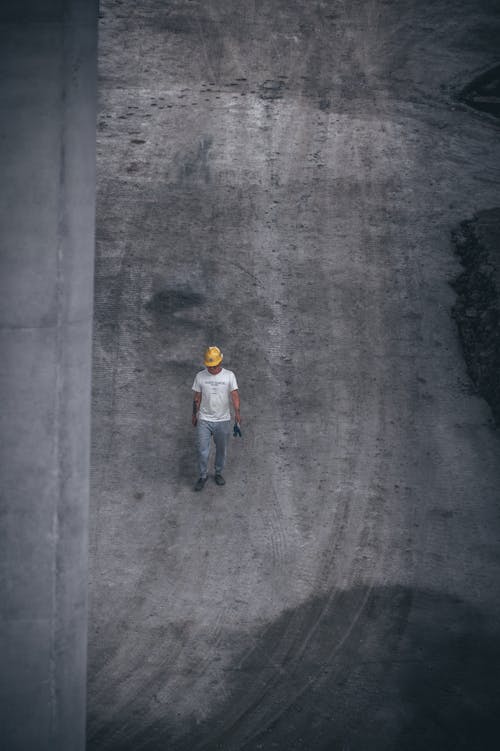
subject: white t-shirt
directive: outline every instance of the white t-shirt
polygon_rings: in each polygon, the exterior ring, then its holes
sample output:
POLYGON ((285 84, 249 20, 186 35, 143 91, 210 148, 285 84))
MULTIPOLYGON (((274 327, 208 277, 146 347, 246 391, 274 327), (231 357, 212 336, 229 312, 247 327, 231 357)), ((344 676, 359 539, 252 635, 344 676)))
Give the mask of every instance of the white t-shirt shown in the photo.
POLYGON ((215 422, 229 420, 231 419, 230 410, 230 392, 238 388, 236 377, 232 371, 223 368, 218 374, 214 375, 210 374, 207 369, 197 373, 193 383, 192 390, 202 393, 199 417, 202 419, 215 422))

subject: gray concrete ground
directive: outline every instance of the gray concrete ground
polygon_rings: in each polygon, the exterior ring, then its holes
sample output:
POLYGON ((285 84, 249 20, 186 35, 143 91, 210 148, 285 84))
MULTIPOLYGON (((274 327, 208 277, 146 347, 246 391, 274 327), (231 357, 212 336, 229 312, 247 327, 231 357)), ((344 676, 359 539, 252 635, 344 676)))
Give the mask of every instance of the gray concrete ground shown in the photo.
POLYGON ((487 404, 472 394, 451 310, 455 297, 449 283, 459 272, 450 230, 479 211, 499 204, 500 149, 497 121, 455 102, 453 94, 496 59, 500 20, 495 3, 482 0, 420 2, 255 0, 104 1, 101 5, 97 252, 94 384, 88 743, 91 750, 312 749, 494 749, 498 735, 500 447, 487 404), (220 345, 240 384, 244 438, 233 440, 223 489, 211 482, 197 495, 190 387, 206 345, 220 345))
POLYGON ((93 272, 94 268, 96 71, 97 55, 97 1, 87 0, 4 2, 0 4, 0 647, 0 747, 6 751, 82 751, 85 746, 86 704, 87 582, 93 272))

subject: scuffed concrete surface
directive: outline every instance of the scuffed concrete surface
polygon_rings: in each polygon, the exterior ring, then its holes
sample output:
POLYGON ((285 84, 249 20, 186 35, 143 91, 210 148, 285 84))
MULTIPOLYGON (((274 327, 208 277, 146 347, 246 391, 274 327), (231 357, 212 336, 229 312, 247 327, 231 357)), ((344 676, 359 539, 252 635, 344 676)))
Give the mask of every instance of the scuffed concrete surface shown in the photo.
POLYGON ((456 102, 456 91, 494 61, 500 22, 495 5, 485 0, 422 2, 253 0, 102 2, 98 186, 89 665, 89 750, 302 749, 494 749, 497 743, 500 540, 500 446, 486 402, 472 393, 451 308, 457 299, 448 282, 461 271, 449 237, 463 219, 498 204, 500 146, 496 122, 456 102), (196 478, 190 387, 206 344, 220 345, 241 389, 244 438, 231 444, 224 489, 210 481, 200 495, 191 491, 196 478))
POLYGON ((488 113, 496 117, 500 117, 500 65, 497 65, 492 68, 482 73, 464 87, 459 96, 460 100, 477 110, 488 113))
POLYGON ((500 215, 500 209, 493 209, 481 213, 472 220, 462 222, 460 227, 452 234, 457 253, 465 269, 452 284, 459 297, 452 311, 459 329, 468 371, 475 388, 490 404, 496 423, 500 424, 500 215))

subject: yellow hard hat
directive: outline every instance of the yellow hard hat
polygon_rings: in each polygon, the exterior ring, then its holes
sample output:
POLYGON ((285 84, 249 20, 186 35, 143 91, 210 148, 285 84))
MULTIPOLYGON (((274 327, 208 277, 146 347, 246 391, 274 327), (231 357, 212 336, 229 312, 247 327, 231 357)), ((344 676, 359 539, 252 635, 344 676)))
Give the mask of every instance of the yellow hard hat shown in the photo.
POLYGON ((216 367, 223 359, 223 355, 219 348, 215 346, 207 348, 204 355, 204 362, 205 366, 210 367, 216 367))

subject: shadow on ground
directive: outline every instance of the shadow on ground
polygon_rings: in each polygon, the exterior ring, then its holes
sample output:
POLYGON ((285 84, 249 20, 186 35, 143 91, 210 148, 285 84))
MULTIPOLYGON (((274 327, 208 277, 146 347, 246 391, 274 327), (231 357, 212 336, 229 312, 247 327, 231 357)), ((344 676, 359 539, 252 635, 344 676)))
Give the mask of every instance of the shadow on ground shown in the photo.
MULTIPOLYGON (((116 715, 112 723, 100 724, 98 715, 91 716, 88 751, 196 751, 217 749, 255 751, 262 749, 332 751, 400 750, 411 751, 497 749, 500 726, 500 699, 498 681, 500 645, 495 617, 478 611, 460 599, 445 594, 394 587, 368 589, 360 587, 309 600, 296 609, 285 611, 277 620, 254 634, 227 635, 235 659, 225 672, 227 701, 202 722, 175 722, 170 707, 165 705, 165 719, 153 719, 151 708, 155 694, 171 680, 168 668, 148 680, 132 711, 116 715)), ((193 671, 193 685, 199 679, 193 671)))
POLYGON ((495 208, 480 212, 471 220, 462 222, 452 234, 455 250, 464 269, 452 284, 457 294, 457 299, 452 311, 458 327, 467 369, 475 390, 487 401, 491 408, 496 425, 500 427, 500 294, 500 208, 495 208))

